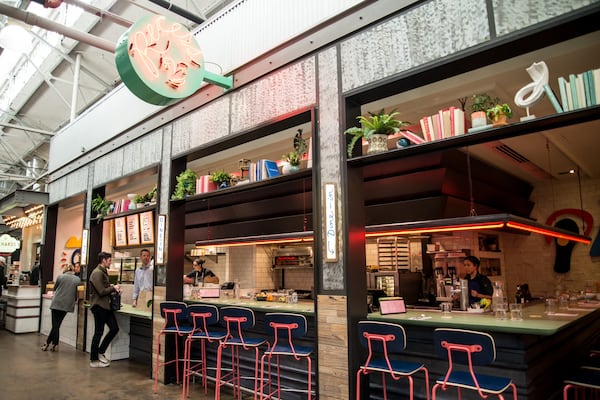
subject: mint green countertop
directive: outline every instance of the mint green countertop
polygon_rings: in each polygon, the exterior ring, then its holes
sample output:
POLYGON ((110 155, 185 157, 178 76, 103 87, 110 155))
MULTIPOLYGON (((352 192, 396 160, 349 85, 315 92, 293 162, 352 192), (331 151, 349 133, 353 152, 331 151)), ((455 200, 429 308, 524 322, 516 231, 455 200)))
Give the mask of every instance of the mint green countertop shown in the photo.
POLYGON ((398 323, 405 325, 458 328, 496 332, 538 335, 552 335, 565 328, 579 319, 596 312, 600 314, 600 303, 581 303, 566 310, 560 310, 553 315, 545 314, 543 303, 523 307, 523 319, 519 321, 510 320, 510 312, 507 312, 507 319, 503 320, 496 319, 492 312, 478 313, 452 311, 450 318, 443 318, 441 312, 436 310, 410 310, 403 314, 382 315, 378 312, 368 314, 368 320, 378 320, 398 323))
POLYGON ((121 309, 117 311, 119 313, 137 317, 141 318, 150 319, 152 318, 152 314, 150 309, 149 311, 145 306, 143 309, 139 308, 136 308, 129 304, 122 304, 121 309))
POLYGON ((311 301, 306 301, 302 300, 295 304, 288 303, 274 302, 258 301, 247 299, 212 298, 202 298, 204 299, 192 300, 194 299, 184 300, 188 303, 199 303, 212 304, 218 306, 240 306, 247 307, 253 310, 265 312, 289 312, 301 314, 307 316, 314 316, 314 303, 311 301))

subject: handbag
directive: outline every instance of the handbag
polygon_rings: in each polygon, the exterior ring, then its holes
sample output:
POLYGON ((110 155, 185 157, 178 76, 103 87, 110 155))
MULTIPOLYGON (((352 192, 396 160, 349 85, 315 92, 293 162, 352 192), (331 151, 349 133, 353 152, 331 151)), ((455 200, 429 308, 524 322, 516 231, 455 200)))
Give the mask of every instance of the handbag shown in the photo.
POLYGON ((113 310, 120 310, 121 306, 121 295, 119 292, 115 291, 116 292, 111 292, 109 296, 110 302, 110 309, 113 310))

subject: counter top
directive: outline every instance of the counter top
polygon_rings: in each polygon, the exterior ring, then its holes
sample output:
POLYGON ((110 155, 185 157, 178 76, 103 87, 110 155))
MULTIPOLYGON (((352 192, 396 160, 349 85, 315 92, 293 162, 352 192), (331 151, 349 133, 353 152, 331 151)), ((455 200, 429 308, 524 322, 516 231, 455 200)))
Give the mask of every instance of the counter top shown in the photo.
POLYGON ((149 310, 144 310, 137 308, 136 308, 129 304, 121 304, 121 309, 117 311, 119 313, 137 317, 141 318, 150 319, 152 318, 152 312, 149 310))
POLYGON ((314 303, 311 301, 300 301, 296 304, 276 302, 257 301, 248 299, 211 298, 202 298, 204 299, 192 300, 194 299, 185 300, 185 302, 189 304, 198 303, 212 304, 218 306, 242 306, 247 307, 253 310, 265 312, 291 312, 301 314, 307 316, 314 316, 314 303))
POLYGON ((370 320, 376 320, 399 323, 403 325, 427 326, 470 329, 475 330, 483 330, 491 332, 498 332, 549 336, 565 328, 575 321, 597 311, 600 313, 600 303, 580 303, 566 310, 561 310, 553 315, 544 313, 544 304, 529 305, 523 308, 523 319, 519 321, 510 320, 510 312, 507 312, 507 319, 503 320, 496 319, 492 312, 480 313, 474 313, 458 311, 452 311, 449 318, 442 317, 442 312, 435 310, 410 310, 402 314, 381 315, 379 312, 371 313, 366 317, 370 320))

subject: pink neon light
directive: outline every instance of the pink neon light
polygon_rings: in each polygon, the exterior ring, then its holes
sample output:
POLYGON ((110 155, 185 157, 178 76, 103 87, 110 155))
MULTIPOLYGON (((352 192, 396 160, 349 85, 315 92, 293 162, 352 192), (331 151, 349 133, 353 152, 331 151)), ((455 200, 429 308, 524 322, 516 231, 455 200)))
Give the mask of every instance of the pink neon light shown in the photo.
POLYGON ((183 30, 179 23, 167 24, 165 17, 159 16, 154 19, 143 28, 135 32, 131 40, 129 51, 131 58, 136 60, 139 67, 146 78, 152 82, 164 76, 164 83, 170 87, 177 89, 186 84, 186 78, 188 74, 188 69, 192 68, 199 69, 202 64, 202 52, 194 44, 194 39, 190 33, 183 30))

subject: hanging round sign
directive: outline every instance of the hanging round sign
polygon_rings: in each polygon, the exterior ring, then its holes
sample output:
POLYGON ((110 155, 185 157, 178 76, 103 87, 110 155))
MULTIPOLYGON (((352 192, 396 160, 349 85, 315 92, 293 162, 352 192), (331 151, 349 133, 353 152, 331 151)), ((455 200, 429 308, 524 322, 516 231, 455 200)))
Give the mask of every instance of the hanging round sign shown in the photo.
POLYGON ((170 21, 164 16, 146 16, 138 21, 122 35, 117 44, 115 55, 116 66, 122 80, 129 90, 142 100, 155 105, 167 105, 189 96, 199 89, 204 79, 205 73, 202 53, 193 35, 181 24, 170 21))

